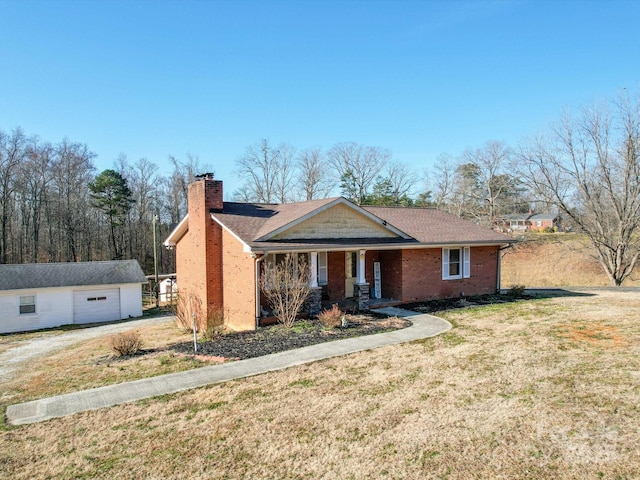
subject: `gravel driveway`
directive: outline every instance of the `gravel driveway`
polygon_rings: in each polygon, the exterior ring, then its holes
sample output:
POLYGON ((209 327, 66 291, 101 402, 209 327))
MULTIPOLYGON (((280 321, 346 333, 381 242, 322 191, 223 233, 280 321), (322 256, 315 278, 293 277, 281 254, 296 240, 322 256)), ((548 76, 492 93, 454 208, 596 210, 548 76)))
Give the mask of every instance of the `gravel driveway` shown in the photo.
POLYGON ((164 323, 175 322, 175 316, 163 316, 144 319, 84 328, 56 335, 50 335, 24 340, 19 340, 14 343, 4 344, 9 346, 8 350, 0 353, 0 384, 10 378, 22 363, 30 361, 38 357, 45 356, 69 346, 82 341, 110 335, 146 326, 156 325, 164 323))

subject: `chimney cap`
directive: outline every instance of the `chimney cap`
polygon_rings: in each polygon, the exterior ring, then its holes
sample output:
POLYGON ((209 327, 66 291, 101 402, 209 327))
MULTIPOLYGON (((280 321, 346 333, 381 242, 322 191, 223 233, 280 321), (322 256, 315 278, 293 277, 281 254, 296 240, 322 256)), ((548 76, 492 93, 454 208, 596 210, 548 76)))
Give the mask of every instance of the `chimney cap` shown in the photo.
POLYGON ((212 172, 208 172, 196 175, 195 174, 195 178, 200 179, 213 179, 214 177, 214 173, 212 172))

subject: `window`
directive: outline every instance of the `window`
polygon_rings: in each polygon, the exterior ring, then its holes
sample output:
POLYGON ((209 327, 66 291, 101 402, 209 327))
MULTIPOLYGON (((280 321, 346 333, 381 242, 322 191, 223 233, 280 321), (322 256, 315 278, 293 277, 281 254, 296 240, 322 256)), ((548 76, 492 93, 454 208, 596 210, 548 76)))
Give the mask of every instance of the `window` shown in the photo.
POLYGON ((442 248, 442 276, 443 280, 448 280, 466 278, 470 277, 470 247, 449 248, 442 248))
POLYGON ((328 278, 327 269, 327 252, 318 252, 317 273, 317 279, 319 285, 327 285, 328 278))
POLYGON ((36 313, 36 299, 35 295, 27 295, 23 296, 20 296, 19 305, 19 314, 21 315, 28 314, 32 314, 36 313))
POLYGON ((357 252, 346 252, 346 274, 352 278, 357 278, 357 269, 358 259, 357 252))
POLYGON ((460 259, 461 261, 460 249, 450 249, 449 252, 449 265, 447 277, 460 277, 460 259))

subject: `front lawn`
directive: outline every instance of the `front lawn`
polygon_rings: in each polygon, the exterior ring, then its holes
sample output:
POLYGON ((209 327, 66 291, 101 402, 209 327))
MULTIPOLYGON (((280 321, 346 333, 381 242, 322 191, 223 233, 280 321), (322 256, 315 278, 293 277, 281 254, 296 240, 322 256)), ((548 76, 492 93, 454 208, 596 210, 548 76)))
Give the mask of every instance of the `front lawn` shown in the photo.
POLYGON ((599 291, 590 296, 568 296, 439 312, 456 327, 441 336, 408 344, 385 347, 191 391, 15 428, 0 432, 0 471, 6 478, 263 478, 282 479, 475 478, 543 479, 638 478, 640 474, 640 430, 638 426, 640 398, 640 299, 636 293, 599 291))

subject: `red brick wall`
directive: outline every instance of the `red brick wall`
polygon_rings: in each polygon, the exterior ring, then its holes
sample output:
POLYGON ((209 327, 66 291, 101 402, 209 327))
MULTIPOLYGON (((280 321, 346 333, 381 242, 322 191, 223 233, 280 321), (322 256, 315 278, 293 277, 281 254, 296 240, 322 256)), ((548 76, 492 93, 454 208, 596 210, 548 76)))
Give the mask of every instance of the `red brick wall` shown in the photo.
POLYGON ((244 252, 242 245, 238 240, 224 229, 222 235, 224 260, 223 269, 223 295, 227 317, 228 326, 235 330, 251 330, 255 328, 255 318, 256 314, 255 305, 255 262, 250 253, 244 252))
POLYGON ((176 244, 176 271, 179 291, 183 298, 193 297, 200 305, 205 315, 212 306, 223 306, 222 274, 222 228, 211 219, 209 211, 214 208, 222 208, 222 182, 209 179, 202 179, 189 185, 188 196, 189 215, 187 232, 176 244))
POLYGON ((337 302, 343 300, 345 295, 345 252, 329 252, 327 256, 328 270, 328 281, 327 290, 330 302, 337 302))
POLYGON ((380 262, 381 270, 381 294, 383 298, 400 299, 402 292, 402 266, 401 261, 402 255, 401 251, 383 251, 367 251, 365 261, 365 276, 372 289, 374 286, 374 266, 374 262, 380 262))
POLYGON ((402 270, 403 288, 402 301, 406 302, 431 299, 495 293, 497 284, 497 264, 498 246, 494 247, 471 247, 470 262, 471 277, 457 280, 442 280, 442 249, 402 250, 402 270))

